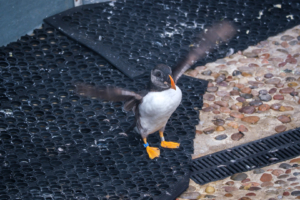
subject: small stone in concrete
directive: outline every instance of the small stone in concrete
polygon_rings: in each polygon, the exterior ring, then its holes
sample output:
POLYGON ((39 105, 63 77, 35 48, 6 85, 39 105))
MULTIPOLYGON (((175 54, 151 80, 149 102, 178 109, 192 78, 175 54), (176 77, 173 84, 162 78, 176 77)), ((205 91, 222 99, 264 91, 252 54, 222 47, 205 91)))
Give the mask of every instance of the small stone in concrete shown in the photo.
POLYGON ((205 190, 206 193, 211 194, 215 192, 215 188, 211 186, 207 186, 205 190))
POLYGON ((249 102, 249 105, 252 106, 257 106, 255 107, 262 105, 263 103, 263 102, 259 100, 256 100, 249 102))
POLYGON ((278 190, 272 189, 268 190, 264 193, 269 194, 278 194, 279 193, 278 190))
POLYGON ((258 109, 260 111, 265 112, 263 111, 268 111, 270 108, 271 107, 267 104, 263 104, 259 106, 258 109))
POLYGON ((272 104, 271 107, 272 110, 278 111, 282 105, 278 103, 274 103, 276 104, 272 104))
POLYGON ((284 172, 284 171, 280 169, 276 169, 272 171, 272 174, 276 176, 278 176, 285 173, 284 172))
POLYGON ((250 99, 254 97, 253 96, 252 94, 242 93, 241 92, 240 96, 246 99, 250 99))
POLYGON ((186 193, 183 193, 180 197, 180 198, 187 199, 197 199, 202 195, 198 192, 190 192, 186 193))
POLYGON ((274 184, 283 185, 287 185, 287 182, 282 180, 278 180, 274 182, 276 183, 274 184))
POLYGON ((280 126, 276 126, 275 129, 275 131, 278 133, 283 132, 288 128, 284 125, 278 125, 280 126))
POLYGON ((227 135, 225 134, 221 134, 223 135, 219 135, 214 138, 217 140, 223 140, 227 138, 227 135))
POLYGON ((212 71, 210 70, 205 70, 207 71, 203 71, 201 74, 206 76, 210 76, 212 73, 212 71))
POLYGON ((266 90, 260 90, 259 93, 261 95, 265 95, 269 92, 266 90))
POLYGON ((263 76, 268 79, 273 77, 274 75, 272 73, 268 73, 263 76))
POLYGON ((280 115, 282 116, 278 116, 277 119, 283 123, 287 123, 291 122, 291 118, 289 116, 285 115, 280 115))
POLYGON ((203 95, 203 100, 212 101, 216 100, 215 99, 215 96, 213 94, 209 94, 207 93, 203 95))
POLYGON ((273 94, 276 93, 277 89, 278 88, 272 88, 269 90, 269 94, 273 94))
POLYGON ((216 131, 224 131, 226 129, 222 126, 218 126, 216 129, 216 131))
POLYGON ((235 99, 239 102, 245 102, 246 100, 246 99, 242 97, 238 97, 235 99))
POLYGON ((235 141, 238 141, 244 137, 244 133, 240 132, 236 133, 235 133, 231 135, 231 139, 235 141))
POLYGON ((276 85, 282 81, 278 78, 270 78, 272 79, 268 79, 264 82, 267 84, 271 84, 276 85))
POLYGON ((246 196, 256 196, 256 194, 252 192, 251 193, 247 193, 246 196))
POLYGON ((213 103, 222 107, 228 107, 228 102, 222 101, 216 101, 213 103))
POLYGON ((300 174, 300 172, 294 172, 293 175, 295 176, 299 176, 300 174))
POLYGON ((289 42, 289 45, 294 46, 299 43, 298 42, 297 40, 293 40, 289 42))
POLYGON ((247 116, 249 117, 245 117, 241 119, 242 121, 252 124, 256 124, 260 119, 258 116, 247 116))
POLYGON ((292 77, 287 77, 285 78, 286 82, 291 82, 296 81, 296 78, 292 77))
POLYGON ((238 128, 239 131, 242 132, 248 132, 247 126, 246 128, 244 125, 240 125, 238 128))
POLYGON ((237 76, 242 74, 240 71, 236 70, 234 70, 232 74, 233 76, 237 76))
POLYGON ((297 177, 290 177, 292 178, 288 178, 287 181, 291 181, 290 182, 298 180, 297 179, 297 177))
POLYGON ((211 195, 205 195, 204 198, 215 198, 217 196, 211 195))
POLYGON ((216 92, 218 89, 218 87, 214 86, 213 87, 209 87, 207 88, 207 92, 216 92))
POLYGON ((192 192, 196 190, 196 188, 195 187, 190 185, 188 189, 187 188, 186 192, 192 192))
POLYGON ((260 100, 263 101, 267 102, 272 100, 272 96, 270 94, 267 94, 263 95, 259 95, 260 100))
POLYGON ((249 114, 254 114, 252 113, 256 112, 256 110, 254 106, 244 106, 246 107, 242 107, 239 111, 242 113, 249 114))
POLYGON ((224 187, 223 187, 226 193, 227 192, 233 192, 238 190, 239 189, 233 186, 226 186, 224 187))
POLYGON ((260 174, 265 172, 263 169, 259 168, 258 169, 254 169, 253 172, 255 174, 260 174))
POLYGON ((261 176, 260 181, 265 182, 270 182, 272 179, 272 175, 270 174, 265 173, 261 176))
POLYGON ((231 179, 237 181, 241 181, 247 178, 249 176, 247 174, 243 173, 237 173, 233 175, 232 174, 231 179))
POLYGON ((263 182, 261 185, 261 187, 272 187, 274 184, 271 182, 263 182))
POLYGON ((225 80, 226 78, 226 76, 225 75, 221 75, 217 77, 215 81, 217 83, 219 83, 225 80))
POLYGON ((248 197, 243 197, 238 200, 252 200, 248 197))
POLYGON ((228 185, 234 185, 234 181, 229 181, 224 184, 228 185))
POLYGON ((209 127, 205 129, 202 131, 206 134, 210 134, 214 132, 215 131, 215 127, 209 127))
POLYGON ((291 194, 287 191, 285 191, 284 193, 283 191, 283 196, 289 196, 291 194))
POLYGON ((279 90, 280 93, 283 94, 288 94, 295 91, 295 89, 290 87, 288 88, 284 88, 279 90))
POLYGON ((216 119, 212 120, 213 124, 217 126, 221 126, 225 124, 225 121, 222 119, 216 119))
POLYGON ((240 182, 245 183, 250 182, 250 178, 246 178, 248 179, 244 179, 243 181, 240 182))
POLYGON ((290 176, 288 174, 284 174, 277 177, 279 179, 284 179, 290 176))
POLYGON ((227 193, 223 196, 227 197, 231 197, 234 196, 230 193, 227 193))
POLYGON ((300 191, 294 191, 290 194, 293 196, 300 196, 300 191))
POLYGON ((281 38, 281 40, 285 41, 289 41, 295 39, 293 36, 287 35, 283 35, 281 38))
POLYGON ((252 191, 257 191, 261 189, 260 187, 251 187, 247 190, 252 191))
POLYGON ((252 90, 250 89, 252 88, 246 87, 242 88, 241 87, 241 92, 244 93, 250 94, 252 90))
POLYGON ((216 95, 220 97, 223 97, 228 96, 229 98, 230 94, 226 91, 219 91, 215 93, 217 94, 216 95))
POLYGON ((205 112, 210 112, 214 110, 213 107, 209 106, 210 107, 203 108, 202 111, 205 112))
POLYGON ((298 96, 299 93, 295 91, 293 92, 291 92, 290 95, 293 96, 298 96))
POLYGON ((296 162, 299 163, 300 162, 300 158, 297 158, 293 159, 289 162, 292 163, 296 162))
POLYGON ((273 99, 276 100, 284 100, 284 96, 282 95, 277 94, 273 96, 273 99))
POLYGON ((233 112, 230 113, 230 116, 236 118, 240 118, 240 119, 244 117, 245 116, 241 113, 233 111, 233 112))

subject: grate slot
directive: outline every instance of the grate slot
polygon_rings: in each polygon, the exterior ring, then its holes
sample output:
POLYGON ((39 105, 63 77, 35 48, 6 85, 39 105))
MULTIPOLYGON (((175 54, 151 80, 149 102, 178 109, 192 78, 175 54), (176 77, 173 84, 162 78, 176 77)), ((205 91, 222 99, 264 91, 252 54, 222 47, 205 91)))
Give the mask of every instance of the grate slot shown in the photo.
POLYGON ((228 160, 232 160, 237 159, 233 156, 235 155, 232 155, 232 151, 226 151, 222 152, 222 153, 220 157, 221 159, 222 157, 225 161, 225 159, 228 160))
POLYGON ((293 131, 289 133, 286 134, 289 135, 292 139, 292 141, 296 141, 300 139, 300 135, 298 133, 297 135, 298 131, 293 131))
POLYGON ((213 158, 209 157, 207 157, 207 161, 208 159, 211 164, 212 162, 212 165, 218 165, 218 162, 213 160, 213 158))
POLYGON ((258 152, 265 150, 263 147, 258 144, 252 143, 254 144, 250 144, 252 145, 254 149, 258 149, 258 152))
POLYGON ((248 152, 247 151, 244 147, 245 146, 243 146, 239 148, 239 152, 244 156, 242 157, 246 157, 251 154, 248 152))
MULTIPOLYGON (((300 128, 296 128, 298 129, 288 131, 271 136, 255 141, 244 144, 236 147, 211 154, 210 159, 212 163, 215 160, 219 162, 217 166, 228 166, 226 167, 219 167, 218 170, 212 168, 208 169, 204 169, 205 173, 209 174, 209 171, 216 171, 217 176, 222 176, 216 180, 216 176, 212 176, 209 181, 201 182, 196 182, 200 184, 205 184, 212 181, 223 179, 227 177, 236 173, 247 171, 255 168, 262 167, 289 159, 298 156, 300 151, 300 137, 298 137, 300 128), (288 135, 290 137, 284 137, 288 135), (291 143, 290 141, 294 141, 291 143)), ((202 170, 192 172, 191 178, 195 181, 194 176, 199 173, 202 173, 202 170)), ((199 158, 192 161, 194 163, 204 159, 205 158, 199 158)))
POLYGON ((222 160, 219 156, 220 155, 215 155, 210 157, 215 160, 217 160, 215 161, 219 164, 220 163, 226 162, 226 160, 222 160))

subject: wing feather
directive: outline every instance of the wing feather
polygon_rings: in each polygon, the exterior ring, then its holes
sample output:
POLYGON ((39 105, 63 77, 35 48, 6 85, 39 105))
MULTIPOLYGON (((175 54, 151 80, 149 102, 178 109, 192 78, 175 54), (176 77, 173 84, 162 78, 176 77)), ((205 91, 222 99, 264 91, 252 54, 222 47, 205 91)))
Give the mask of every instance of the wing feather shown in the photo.
POLYGON ((77 84, 76 86, 76 90, 78 94, 89 97, 95 99, 100 99, 110 101, 127 101, 131 99, 137 100, 139 101, 144 97, 139 94, 125 89, 124 89, 112 86, 109 86, 99 87, 86 84, 77 84))
POLYGON ((232 24, 226 21, 217 24, 215 24, 211 27, 207 29, 206 33, 200 34, 198 38, 200 40, 196 46, 196 47, 191 50, 185 59, 176 66, 174 71, 173 72, 173 78, 175 82, 176 83, 183 73, 187 70, 198 60, 203 57, 207 54, 207 52, 211 51, 215 45, 216 45, 220 42, 226 41, 232 38, 235 33, 235 30, 232 24))

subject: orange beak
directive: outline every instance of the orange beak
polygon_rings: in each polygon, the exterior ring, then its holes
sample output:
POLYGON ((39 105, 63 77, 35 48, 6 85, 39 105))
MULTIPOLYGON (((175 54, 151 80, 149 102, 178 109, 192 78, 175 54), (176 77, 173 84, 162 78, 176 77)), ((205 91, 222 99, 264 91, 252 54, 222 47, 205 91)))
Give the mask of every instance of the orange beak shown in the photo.
POLYGON ((171 76, 170 74, 169 76, 171 83, 171 88, 175 90, 176 90, 176 86, 174 81, 172 77, 171 76))

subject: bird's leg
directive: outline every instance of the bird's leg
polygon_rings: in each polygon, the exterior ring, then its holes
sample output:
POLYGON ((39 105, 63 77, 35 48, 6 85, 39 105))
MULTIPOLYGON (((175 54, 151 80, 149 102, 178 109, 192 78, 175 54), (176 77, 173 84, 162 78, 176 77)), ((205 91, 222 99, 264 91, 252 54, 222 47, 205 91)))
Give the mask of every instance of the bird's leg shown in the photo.
POLYGON ((160 152, 159 148, 153 147, 149 147, 149 144, 147 142, 147 138, 143 138, 144 144, 145 142, 144 147, 145 147, 150 159, 153 159, 160 156, 160 152))
POLYGON ((161 129, 159 132, 161 140, 161 146, 165 148, 179 148, 180 144, 180 143, 173 142, 169 142, 165 141, 164 137, 163 132, 161 129))

